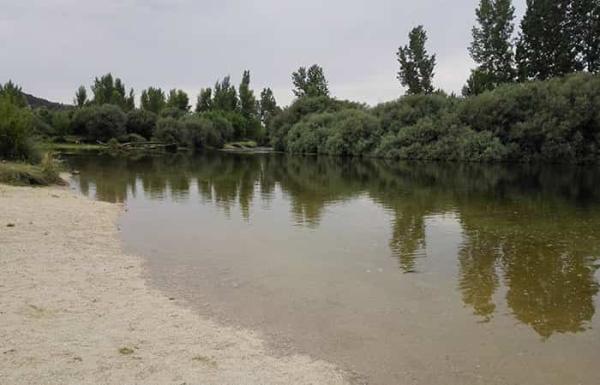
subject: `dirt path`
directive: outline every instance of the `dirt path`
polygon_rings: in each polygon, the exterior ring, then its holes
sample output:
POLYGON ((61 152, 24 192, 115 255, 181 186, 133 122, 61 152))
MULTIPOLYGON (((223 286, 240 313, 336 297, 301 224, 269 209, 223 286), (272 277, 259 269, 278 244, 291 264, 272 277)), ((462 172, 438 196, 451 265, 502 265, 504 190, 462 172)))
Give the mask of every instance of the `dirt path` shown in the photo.
POLYGON ((228 328, 202 318, 147 285, 142 277, 142 262, 140 258, 123 254, 119 245, 116 222, 121 206, 93 201, 61 188, 20 188, 0 185, 0 384, 90 384, 143 385, 272 384, 345 384, 344 376, 333 365, 304 356, 275 357, 267 351, 262 341, 250 331, 228 328))

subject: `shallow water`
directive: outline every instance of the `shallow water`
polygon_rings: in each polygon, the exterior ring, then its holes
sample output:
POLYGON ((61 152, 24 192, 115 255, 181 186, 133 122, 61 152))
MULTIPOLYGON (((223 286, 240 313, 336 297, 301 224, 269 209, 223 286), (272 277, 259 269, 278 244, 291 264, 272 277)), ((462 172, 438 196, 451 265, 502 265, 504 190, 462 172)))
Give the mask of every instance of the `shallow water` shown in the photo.
POLYGON ((80 171, 73 184, 80 192, 101 200, 128 203, 119 227, 128 250, 146 257, 152 281, 172 296, 183 299, 200 312, 229 323, 260 330, 278 350, 303 352, 334 362, 372 384, 587 384, 600 384, 600 319, 596 314, 600 273, 600 168, 382 162, 370 160, 242 154, 209 153, 192 157, 180 156, 125 158, 96 155, 77 155, 66 158, 70 166, 80 171))

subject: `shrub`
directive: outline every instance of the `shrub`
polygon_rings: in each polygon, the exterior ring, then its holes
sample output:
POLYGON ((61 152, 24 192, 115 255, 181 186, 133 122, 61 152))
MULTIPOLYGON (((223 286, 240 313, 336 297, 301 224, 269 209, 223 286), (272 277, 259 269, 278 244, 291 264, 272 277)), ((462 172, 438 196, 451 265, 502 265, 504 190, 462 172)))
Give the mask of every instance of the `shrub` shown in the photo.
POLYGON ((89 142, 98 142, 96 141, 106 142, 112 138, 116 138, 126 133, 125 129, 126 117, 122 110, 117 105, 104 104, 106 105, 85 107, 77 110, 73 115, 71 128, 73 133, 84 136, 89 142))
POLYGON ((172 117, 158 119, 156 129, 153 138, 158 141, 167 144, 175 144, 178 146, 187 146, 189 143, 189 135, 183 123, 172 117))
POLYGON ((150 111, 137 109, 135 109, 128 112, 126 118, 126 130, 128 134, 136 134, 146 139, 151 138, 153 134, 156 127, 156 123, 158 118, 156 114, 150 111))
POLYGON ((212 121, 206 118, 196 117, 190 117, 183 120, 183 124, 189 136, 190 141, 195 148, 203 148, 207 147, 218 148, 222 148, 224 144, 224 140, 219 130, 215 126, 212 121))
POLYGON ((39 161, 39 153, 34 145, 32 137, 33 131, 32 127, 33 117, 29 109, 20 107, 12 102, 11 98, 0 96, 0 158, 10 160, 16 160, 34 162, 39 161))

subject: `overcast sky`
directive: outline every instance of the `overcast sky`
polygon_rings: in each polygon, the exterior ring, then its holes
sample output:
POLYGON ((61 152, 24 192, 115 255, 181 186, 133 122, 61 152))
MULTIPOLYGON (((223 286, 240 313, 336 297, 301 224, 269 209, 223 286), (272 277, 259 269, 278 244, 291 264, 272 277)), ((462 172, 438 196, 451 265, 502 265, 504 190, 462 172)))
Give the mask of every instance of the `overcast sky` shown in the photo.
MULTIPOLYGON (((280 104, 288 104, 292 99, 290 75, 296 68, 317 63, 324 67, 333 96, 372 104, 397 98, 404 92, 396 78, 397 67, 396 50, 406 42, 409 29, 422 23, 429 34, 429 51, 437 54, 435 85, 447 91, 460 91, 473 65, 467 51, 477 0, 306 0, 300 1, 262 0, 0 0, 0 83, 10 79, 21 85, 25 91, 55 101, 70 103, 76 88, 82 84, 89 87, 95 77, 110 71, 138 93, 151 85, 165 89, 180 88, 188 92, 194 101, 199 89, 213 85, 217 79, 229 74, 237 85, 244 69, 251 70, 253 88, 272 87, 280 104)), ((523 14, 525 0, 515 0, 518 18, 523 14)))

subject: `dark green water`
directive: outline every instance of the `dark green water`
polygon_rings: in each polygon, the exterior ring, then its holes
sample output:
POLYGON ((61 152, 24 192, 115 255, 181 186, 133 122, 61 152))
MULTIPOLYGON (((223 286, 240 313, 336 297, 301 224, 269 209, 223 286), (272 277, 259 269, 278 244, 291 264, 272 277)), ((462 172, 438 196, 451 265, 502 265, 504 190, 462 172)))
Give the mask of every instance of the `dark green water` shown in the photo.
POLYGON ((86 195, 110 202, 126 202, 127 208, 119 224, 126 249, 146 257, 150 281, 207 316, 260 331, 279 352, 302 352, 334 362, 374 384, 600 384, 600 319, 596 314, 600 272, 600 168, 543 167, 508 165, 406 163, 330 158, 212 153, 192 157, 182 156, 126 158, 95 155, 68 156, 69 166, 80 171, 72 185, 86 195))

